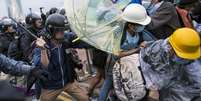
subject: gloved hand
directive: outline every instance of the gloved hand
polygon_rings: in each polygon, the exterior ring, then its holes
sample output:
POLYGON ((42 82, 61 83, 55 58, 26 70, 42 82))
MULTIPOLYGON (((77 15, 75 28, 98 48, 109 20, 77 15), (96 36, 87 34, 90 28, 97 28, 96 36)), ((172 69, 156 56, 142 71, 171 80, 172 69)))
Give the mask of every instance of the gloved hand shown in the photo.
POLYGON ((29 92, 33 85, 36 81, 37 79, 42 81, 43 82, 47 82, 48 80, 49 74, 45 69, 38 67, 33 68, 30 72, 30 73, 27 78, 27 92, 29 92))

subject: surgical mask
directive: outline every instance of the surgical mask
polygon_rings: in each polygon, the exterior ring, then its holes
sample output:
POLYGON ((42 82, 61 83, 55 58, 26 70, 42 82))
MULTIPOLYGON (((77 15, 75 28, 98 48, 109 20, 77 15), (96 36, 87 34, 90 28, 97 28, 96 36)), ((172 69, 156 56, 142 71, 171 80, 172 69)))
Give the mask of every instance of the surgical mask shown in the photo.
POLYGON ((145 28, 145 26, 139 25, 136 26, 135 24, 135 27, 131 30, 134 32, 142 32, 145 28))
POLYGON ((140 26, 136 27, 136 32, 142 32, 145 28, 145 26, 140 26))
POLYGON ((189 64, 193 61, 191 60, 189 60, 181 58, 175 55, 173 58, 173 61, 177 64, 182 65, 189 64))
POLYGON ((131 27, 129 27, 132 32, 138 32, 136 33, 142 32, 145 28, 145 26, 137 24, 135 24, 131 27))

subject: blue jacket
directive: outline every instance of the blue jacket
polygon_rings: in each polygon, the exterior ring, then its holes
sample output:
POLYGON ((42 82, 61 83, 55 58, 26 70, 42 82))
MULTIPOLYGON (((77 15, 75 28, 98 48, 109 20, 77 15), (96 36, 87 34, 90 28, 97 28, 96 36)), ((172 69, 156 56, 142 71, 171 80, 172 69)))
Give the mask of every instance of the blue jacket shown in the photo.
POLYGON ((34 68, 33 66, 26 65, 25 63, 20 61, 16 61, 12 59, 7 58, 7 57, 2 54, 0 54, 0 71, 2 71, 7 74, 16 75, 20 75, 29 74, 30 70, 34 68))
MULTIPOLYGON (((62 43, 60 47, 54 47, 54 46, 51 42, 47 42, 47 43, 50 47, 49 52, 50 52, 49 57, 49 62, 50 60, 48 67, 47 66, 47 70, 49 73, 49 80, 46 82, 40 82, 40 86, 45 89, 58 89, 62 88, 67 84, 70 82, 73 82, 76 77, 76 73, 75 73, 73 65, 71 61, 73 61, 72 60, 69 55, 70 55, 68 52, 69 48, 88 48, 89 46, 81 42, 73 43, 69 43, 75 38, 73 34, 69 33, 64 37, 69 41, 66 43, 62 43)), ((34 55, 33 60, 35 65, 37 66, 41 66, 41 50, 38 48, 37 47, 34 51, 34 55)))

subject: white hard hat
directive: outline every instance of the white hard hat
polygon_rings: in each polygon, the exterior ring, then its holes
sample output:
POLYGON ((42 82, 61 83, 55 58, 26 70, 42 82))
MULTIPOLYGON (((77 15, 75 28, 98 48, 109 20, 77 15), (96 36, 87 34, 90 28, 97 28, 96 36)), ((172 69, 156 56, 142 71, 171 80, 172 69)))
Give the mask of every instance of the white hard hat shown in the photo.
POLYGON ((142 5, 133 3, 134 4, 129 4, 125 9, 123 12, 122 17, 122 19, 128 22, 135 23, 142 25, 148 25, 151 21, 151 19, 147 14, 146 10, 142 5))

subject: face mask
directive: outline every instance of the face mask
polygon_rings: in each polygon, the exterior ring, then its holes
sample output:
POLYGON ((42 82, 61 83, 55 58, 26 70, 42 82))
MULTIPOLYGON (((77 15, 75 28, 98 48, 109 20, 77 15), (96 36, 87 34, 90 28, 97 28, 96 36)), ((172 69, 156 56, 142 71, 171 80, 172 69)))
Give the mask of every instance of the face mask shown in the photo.
POLYGON ((179 57, 175 55, 173 58, 173 61, 178 64, 181 65, 183 65, 188 64, 192 62, 191 60, 184 59, 179 57))
POLYGON ((130 28, 131 31, 134 32, 138 32, 136 33, 141 32, 145 29, 145 26, 136 24, 131 27, 130 28))
POLYGON ((145 26, 136 26, 135 28, 135 32, 142 32, 144 30, 145 26))

